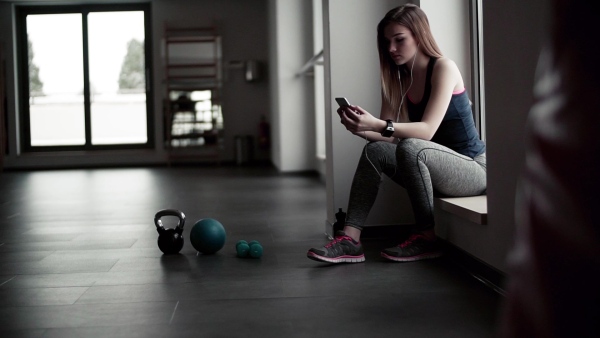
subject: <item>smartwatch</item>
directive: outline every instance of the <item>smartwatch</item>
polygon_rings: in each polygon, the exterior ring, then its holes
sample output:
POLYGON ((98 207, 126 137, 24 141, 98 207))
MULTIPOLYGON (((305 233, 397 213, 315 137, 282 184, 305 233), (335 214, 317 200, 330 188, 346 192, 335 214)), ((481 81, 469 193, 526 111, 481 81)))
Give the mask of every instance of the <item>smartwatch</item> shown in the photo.
POLYGON ((386 120, 385 120, 387 124, 385 128, 381 133, 382 136, 385 137, 389 137, 393 135, 394 131, 392 120, 388 119, 386 120))

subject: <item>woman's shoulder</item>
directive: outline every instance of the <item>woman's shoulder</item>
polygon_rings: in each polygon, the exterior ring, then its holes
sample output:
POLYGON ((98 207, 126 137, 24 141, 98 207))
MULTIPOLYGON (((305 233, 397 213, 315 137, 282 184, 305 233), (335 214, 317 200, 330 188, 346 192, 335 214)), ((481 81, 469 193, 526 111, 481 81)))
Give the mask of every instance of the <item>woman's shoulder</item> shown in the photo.
POLYGON ((458 67, 455 62, 451 59, 446 57, 441 57, 437 59, 435 64, 434 69, 432 76, 434 80, 441 77, 446 78, 450 78, 457 82, 459 81, 462 82, 462 76, 458 67))
POLYGON ((458 70, 458 68, 456 64, 452 59, 445 57, 438 57, 436 61, 434 68, 434 69, 449 70, 458 70))

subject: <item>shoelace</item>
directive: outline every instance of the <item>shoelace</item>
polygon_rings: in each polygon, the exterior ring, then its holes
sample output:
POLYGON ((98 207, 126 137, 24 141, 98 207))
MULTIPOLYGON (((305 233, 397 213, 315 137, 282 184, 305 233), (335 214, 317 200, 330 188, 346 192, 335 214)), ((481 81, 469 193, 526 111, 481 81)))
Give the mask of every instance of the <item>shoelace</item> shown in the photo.
POLYGON ((348 236, 342 236, 338 237, 335 237, 331 242, 324 246, 327 248, 329 248, 338 243, 342 241, 343 240, 353 240, 348 236))
POLYGON ((399 248, 404 248, 414 243, 417 239, 422 238, 423 238, 423 236, 419 234, 413 234, 404 242, 399 245, 401 247, 399 248))

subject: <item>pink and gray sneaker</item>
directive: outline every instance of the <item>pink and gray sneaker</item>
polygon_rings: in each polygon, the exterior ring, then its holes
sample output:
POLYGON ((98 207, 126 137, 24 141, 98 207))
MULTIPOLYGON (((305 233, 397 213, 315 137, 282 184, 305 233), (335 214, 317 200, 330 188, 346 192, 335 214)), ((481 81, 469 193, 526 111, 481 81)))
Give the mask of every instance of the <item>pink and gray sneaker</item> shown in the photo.
POLYGON ((420 234, 413 234, 405 241, 397 246, 383 250, 380 255, 389 260, 401 262, 414 261, 426 259, 430 259, 440 257, 442 253, 435 240, 431 240, 420 234))
POLYGON ((343 231, 337 231, 333 240, 322 248, 310 248, 307 254, 307 257, 313 260, 331 263, 357 263, 364 262, 365 260, 364 252, 361 244, 345 234, 343 231))

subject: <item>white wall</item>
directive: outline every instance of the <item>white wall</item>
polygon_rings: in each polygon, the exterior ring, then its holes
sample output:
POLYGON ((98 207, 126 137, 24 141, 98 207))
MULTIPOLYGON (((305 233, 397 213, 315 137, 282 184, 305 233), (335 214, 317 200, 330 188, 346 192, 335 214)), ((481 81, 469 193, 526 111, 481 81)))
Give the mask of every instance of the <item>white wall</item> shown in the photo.
MULTIPOLYGON (((338 96, 346 96, 351 103, 359 105, 379 117, 381 105, 381 89, 379 77, 379 62, 376 44, 376 28, 378 23, 389 10, 406 2, 405 1, 379 0, 375 1, 359 0, 324 0, 323 18, 324 22, 325 76, 325 112, 327 136, 327 181, 328 221, 333 222, 335 218, 334 214, 340 208, 346 210, 351 183, 358 160, 365 144, 365 140, 351 134, 339 123, 339 118, 336 113, 337 107, 334 98, 338 96)), ((381 192, 366 225, 413 223, 413 218, 406 192, 397 185, 386 179, 381 192), (381 200, 394 201, 394 207, 390 208, 389 203, 380 203, 381 200)))
POLYGON ((270 81, 271 85, 272 135, 273 139, 272 160, 280 172, 288 172, 314 170, 316 165, 315 152, 315 122, 313 109, 314 95, 314 84, 311 78, 297 76, 297 72, 313 55, 312 16, 312 2, 304 0, 269 0, 270 21, 270 55, 272 56, 270 81))
POLYGON ((427 14, 433 35, 441 50, 443 55, 453 60, 457 65, 463 77, 467 91, 471 93, 472 87, 471 82, 470 27, 469 4, 470 0, 420 0, 420 8, 427 14))
MULTIPOLYGON (((326 146, 325 113, 325 93, 324 82, 325 84, 324 74, 323 57, 320 57, 320 63, 315 64, 313 68, 314 90, 315 130, 315 143, 316 169, 323 181, 326 181, 326 146)), ((323 52, 323 0, 313 0, 313 55, 323 52)))

